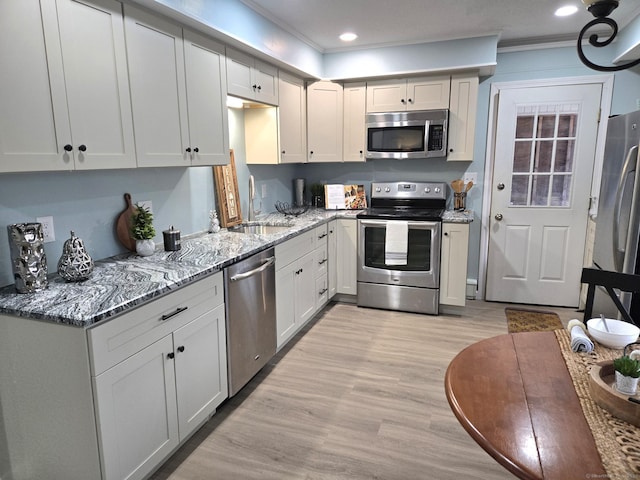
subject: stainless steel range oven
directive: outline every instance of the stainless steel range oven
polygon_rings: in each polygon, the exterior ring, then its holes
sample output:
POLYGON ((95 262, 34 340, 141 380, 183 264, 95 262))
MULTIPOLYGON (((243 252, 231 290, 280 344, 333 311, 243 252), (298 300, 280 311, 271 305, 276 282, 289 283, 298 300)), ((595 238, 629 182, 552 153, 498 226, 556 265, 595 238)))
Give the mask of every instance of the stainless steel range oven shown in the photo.
POLYGON ((358 215, 358 279, 357 302, 359 306, 433 314, 438 314, 440 265, 441 219, 446 203, 446 184, 428 182, 372 183, 370 208, 358 215))

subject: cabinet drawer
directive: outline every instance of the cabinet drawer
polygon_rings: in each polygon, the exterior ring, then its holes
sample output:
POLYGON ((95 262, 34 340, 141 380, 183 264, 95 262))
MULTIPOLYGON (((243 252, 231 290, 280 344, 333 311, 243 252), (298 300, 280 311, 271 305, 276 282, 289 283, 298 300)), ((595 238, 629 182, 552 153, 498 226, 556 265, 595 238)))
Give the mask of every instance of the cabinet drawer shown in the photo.
POLYGON ((167 335, 210 310, 223 303, 224 298, 223 285, 223 274, 220 272, 146 304, 92 329, 87 332, 90 352, 92 376, 98 375, 113 366, 167 335))
MULTIPOLYGON (((316 242, 324 242, 326 243, 328 236, 328 225, 326 224, 322 224, 324 225, 319 226, 314 229, 316 240, 316 242)), ((316 247, 320 245, 316 244, 316 247)))
POLYGON ((327 274, 328 260, 328 254, 327 245, 325 241, 323 244, 318 246, 315 250, 315 258, 316 272, 315 276, 317 277, 327 274))
POLYGON ((312 251, 316 245, 316 234, 314 229, 299 235, 285 242, 275 246, 276 266, 276 270, 282 268, 312 251))

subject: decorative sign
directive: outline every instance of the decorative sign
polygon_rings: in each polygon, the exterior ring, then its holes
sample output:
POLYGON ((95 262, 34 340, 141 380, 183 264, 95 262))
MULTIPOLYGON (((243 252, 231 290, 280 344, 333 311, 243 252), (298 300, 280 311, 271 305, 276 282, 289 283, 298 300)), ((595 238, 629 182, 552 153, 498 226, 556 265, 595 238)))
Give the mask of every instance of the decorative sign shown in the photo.
POLYGON ((242 218, 234 156, 233 148, 230 151, 230 163, 227 165, 213 167, 216 193, 216 198, 220 214, 221 226, 226 227, 236 225, 242 222, 242 218))
POLYGON ((367 208, 367 204, 365 190, 363 185, 352 185, 335 184, 331 185, 325 185, 325 209, 363 209, 367 208))

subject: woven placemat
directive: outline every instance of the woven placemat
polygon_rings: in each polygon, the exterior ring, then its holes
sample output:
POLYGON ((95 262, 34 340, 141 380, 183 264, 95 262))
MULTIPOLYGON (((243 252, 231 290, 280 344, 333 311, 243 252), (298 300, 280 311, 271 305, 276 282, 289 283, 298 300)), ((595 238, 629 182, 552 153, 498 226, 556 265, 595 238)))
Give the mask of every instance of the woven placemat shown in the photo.
POLYGON ((506 307, 505 313, 507 320, 508 333, 557 330, 563 328, 563 324, 558 316, 555 312, 523 309, 519 308, 506 307))
POLYGON ((555 332, 563 356, 581 404, 584 415, 590 427, 605 470, 609 479, 625 479, 640 478, 640 428, 629 424, 613 416, 606 410, 597 405, 591 398, 589 386, 590 367, 599 361, 612 360, 622 354, 621 350, 613 350, 594 343, 595 347, 591 353, 574 353, 571 349, 570 335, 565 328, 555 332))

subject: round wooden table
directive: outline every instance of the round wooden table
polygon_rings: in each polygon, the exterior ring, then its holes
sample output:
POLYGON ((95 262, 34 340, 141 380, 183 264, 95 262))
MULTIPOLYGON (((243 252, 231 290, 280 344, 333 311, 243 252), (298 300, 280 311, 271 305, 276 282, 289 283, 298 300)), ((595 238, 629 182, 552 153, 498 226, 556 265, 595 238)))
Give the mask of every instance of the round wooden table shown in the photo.
POLYGON ((520 479, 556 479, 560 480, 598 478, 607 478, 591 432, 583 413, 554 332, 528 332, 503 335, 483 340, 466 348, 455 357, 448 367, 445 378, 446 395, 452 410, 464 428, 485 451, 520 479))

